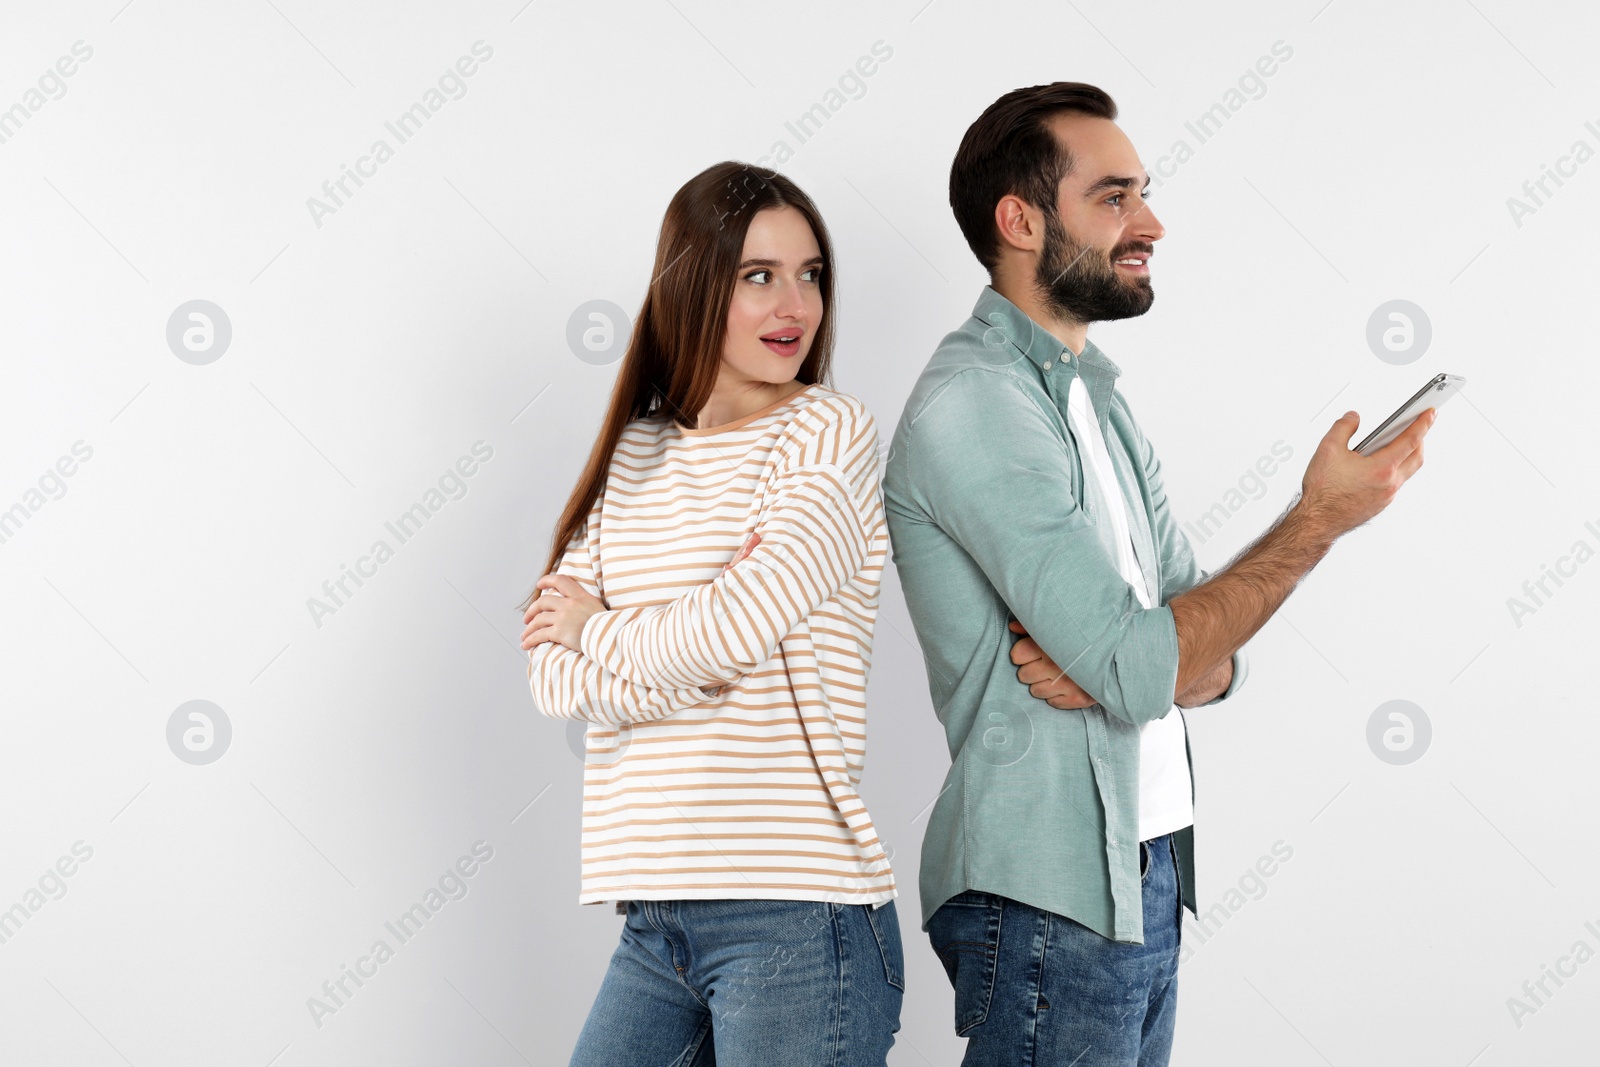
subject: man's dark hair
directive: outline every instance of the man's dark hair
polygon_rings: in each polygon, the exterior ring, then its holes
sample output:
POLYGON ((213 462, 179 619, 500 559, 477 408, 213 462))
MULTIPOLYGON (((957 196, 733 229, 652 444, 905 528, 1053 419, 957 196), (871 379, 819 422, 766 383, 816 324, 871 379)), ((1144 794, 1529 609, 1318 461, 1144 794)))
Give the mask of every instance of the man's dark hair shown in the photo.
POLYGON ((1053 116, 1064 111, 1076 111, 1107 119, 1116 118, 1117 108, 1111 97, 1096 86, 1077 82, 1060 82, 1016 89, 995 100, 966 131, 952 164, 948 194, 957 222, 976 257, 992 275, 998 261, 999 239, 993 216, 995 206, 1002 197, 1012 193, 1051 216, 1055 214, 1058 183, 1072 170, 1073 156, 1047 124, 1053 116))

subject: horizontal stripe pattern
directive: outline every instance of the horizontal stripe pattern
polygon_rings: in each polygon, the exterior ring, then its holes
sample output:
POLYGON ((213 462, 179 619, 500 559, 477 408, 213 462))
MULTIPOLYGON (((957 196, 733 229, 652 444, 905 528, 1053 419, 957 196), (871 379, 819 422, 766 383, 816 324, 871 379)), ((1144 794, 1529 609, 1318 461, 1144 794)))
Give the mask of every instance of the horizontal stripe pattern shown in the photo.
POLYGON ((860 400, 813 384, 775 405, 712 432, 686 430, 665 419, 636 419, 626 427, 609 466, 605 488, 557 568, 608 604, 586 624, 578 652, 547 641, 529 654, 529 680, 535 704, 546 715, 587 720, 580 903, 633 899, 758 898, 874 903, 898 896, 889 860, 857 789, 866 756, 866 690, 881 580, 890 547, 880 491, 877 426, 860 400), (750 555, 723 573, 753 531, 762 538, 750 555))

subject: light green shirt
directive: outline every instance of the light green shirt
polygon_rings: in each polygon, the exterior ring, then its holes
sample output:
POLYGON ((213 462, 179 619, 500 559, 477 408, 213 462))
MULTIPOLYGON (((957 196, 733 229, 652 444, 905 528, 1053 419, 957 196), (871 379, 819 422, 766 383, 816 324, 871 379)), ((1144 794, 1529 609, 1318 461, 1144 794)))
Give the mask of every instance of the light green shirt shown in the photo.
MULTIPOLYGON (((1173 709, 1179 648, 1169 599, 1208 577, 1168 508, 1159 460, 1114 383, 1121 369, 1088 341, 1079 356, 987 285, 969 320, 942 341, 915 385, 896 429, 883 482, 893 557, 922 650, 934 707, 944 727, 952 764, 929 816, 919 869, 923 926, 943 902, 968 888, 995 893, 1071 918, 1113 940, 1143 943, 1138 836, 1139 725, 1173 709), (1010 658, 1016 617, 1048 656, 1099 703, 1083 709, 1058 710, 1030 694, 1010 658), (1095 477, 1088 478, 1066 412, 1073 377, 1084 380, 1127 504, 1105 500, 1095 477), (1145 609, 1120 571, 1109 507, 1126 507, 1151 606, 1145 609)), ((1176 831, 1183 904, 1196 911, 1192 826, 1176 831)), ((1243 650, 1233 654, 1233 681, 1215 703, 1238 691, 1248 672, 1243 650)))

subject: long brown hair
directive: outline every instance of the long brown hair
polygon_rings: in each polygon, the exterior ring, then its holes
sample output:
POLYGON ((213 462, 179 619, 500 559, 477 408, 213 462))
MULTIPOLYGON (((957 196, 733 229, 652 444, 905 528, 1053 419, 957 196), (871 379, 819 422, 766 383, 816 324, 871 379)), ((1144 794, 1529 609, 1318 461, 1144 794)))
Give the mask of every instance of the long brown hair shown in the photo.
MULTIPOLYGON (((788 206, 799 210, 809 223, 823 260, 819 281, 824 311, 796 380, 809 385, 830 382, 833 334, 834 266, 830 240, 815 203, 790 180, 776 172, 737 161, 725 161, 710 166, 686 182, 672 197, 662 222, 650 284, 643 298, 597 439, 556 526, 543 573, 554 572, 568 544, 583 533, 589 511, 603 489, 610 461, 626 424, 638 418, 670 418, 685 428, 694 428, 699 411, 709 399, 720 371, 729 309, 751 217, 761 210, 788 206)), ((525 611, 537 596, 534 590, 519 607, 525 611)))

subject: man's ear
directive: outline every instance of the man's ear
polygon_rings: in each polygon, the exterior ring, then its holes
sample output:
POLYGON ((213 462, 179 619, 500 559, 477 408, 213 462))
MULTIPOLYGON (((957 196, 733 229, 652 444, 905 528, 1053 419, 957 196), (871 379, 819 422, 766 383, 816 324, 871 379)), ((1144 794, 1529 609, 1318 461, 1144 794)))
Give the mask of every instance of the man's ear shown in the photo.
POLYGON ((1002 246, 1018 250, 1036 252, 1042 248, 1044 230, 1042 213, 1014 194, 1007 194, 996 203, 994 220, 1002 246))

